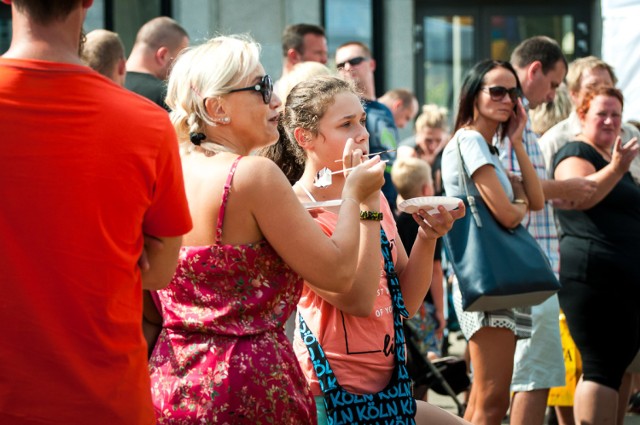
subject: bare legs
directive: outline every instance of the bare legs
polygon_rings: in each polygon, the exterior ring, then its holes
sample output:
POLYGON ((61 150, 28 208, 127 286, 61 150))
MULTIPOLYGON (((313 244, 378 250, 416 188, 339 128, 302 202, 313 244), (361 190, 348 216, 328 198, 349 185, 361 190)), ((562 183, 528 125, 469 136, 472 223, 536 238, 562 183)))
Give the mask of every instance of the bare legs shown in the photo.
POLYGON ((578 384, 576 389, 574 401, 574 412, 576 424, 616 425, 617 421, 618 395, 617 391, 603 385, 590 381, 585 381, 581 380, 578 384))
POLYGON ((417 401, 417 411, 415 419, 417 425, 431 425, 435 424, 442 425, 462 425, 466 424, 469 425, 469 423, 453 414, 438 407, 422 401, 417 401))
POLYGON ((549 389, 540 389, 538 390, 517 392, 513 395, 510 413, 510 423, 514 425, 543 425, 545 417, 549 389))
POLYGON ((515 350, 515 335, 511 330, 504 328, 483 327, 473 335, 469 343, 469 350, 474 377, 468 405, 464 418, 475 425, 499 425, 505 416, 509 406, 509 393, 513 367, 513 361, 515 350))
POLYGON ((573 410, 573 406, 556 406, 555 408, 557 420, 559 425, 574 425, 575 423, 574 415, 573 410))

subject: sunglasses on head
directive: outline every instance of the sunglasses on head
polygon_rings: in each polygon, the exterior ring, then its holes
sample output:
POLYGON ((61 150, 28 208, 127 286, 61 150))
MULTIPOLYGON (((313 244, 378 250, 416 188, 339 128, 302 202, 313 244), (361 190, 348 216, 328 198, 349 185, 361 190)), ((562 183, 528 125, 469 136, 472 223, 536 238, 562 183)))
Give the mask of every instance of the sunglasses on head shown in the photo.
POLYGON ((260 81, 260 82, 254 85, 247 87, 230 90, 229 93, 244 91, 256 91, 261 93, 263 100, 265 104, 269 104, 272 96, 273 90, 273 83, 271 77, 268 75, 264 75, 260 81))
POLYGON ((489 93, 491 100, 496 101, 501 101, 507 94, 510 99, 514 104, 517 103, 517 100, 520 93, 517 87, 507 89, 506 87, 500 86, 492 86, 490 87, 483 87, 482 90, 486 89, 489 93))
POLYGON ((352 66, 356 66, 367 60, 367 58, 360 56, 358 56, 340 63, 339 62, 336 66, 338 70, 343 69, 347 63, 352 66))

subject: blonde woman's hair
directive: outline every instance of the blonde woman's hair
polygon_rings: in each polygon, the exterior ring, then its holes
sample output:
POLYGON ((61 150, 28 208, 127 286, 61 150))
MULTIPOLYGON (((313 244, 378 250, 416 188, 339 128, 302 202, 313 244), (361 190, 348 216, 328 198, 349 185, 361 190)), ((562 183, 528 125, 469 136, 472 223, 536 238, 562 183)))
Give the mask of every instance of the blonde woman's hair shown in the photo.
POLYGON ((448 130, 448 112, 447 108, 439 106, 435 104, 425 104, 422 108, 420 115, 417 116, 415 123, 415 129, 417 133, 426 129, 426 128, 439 129, 446 131, 448 130))
POLYGON ((391 171, 391 179, 400 196, 405 199, 409 199, 417 196, 421 196, 421 190, 423 186, 432 184, 431 172, 431 168, 426 161, 413 157, 404 157, 396 160, 393 165, 391 171))
MULTIPOLYGON (((246 81, 260 64, 260 45, 247 35, 218 36, 200 45, 184 49, 176 60, 169 76, 166 103, 172 110, 170 117, 182 147, 190 146, 190 133, 206 133, 205 128, 209 126, 209 136, 216 124, 207 113, 204 100, 208 98, 223 96, 239 86, 242 81, 246 81)), ((228 150, 208 139, 201 142, 201 147, 212 152, 218 152, 228 150)))

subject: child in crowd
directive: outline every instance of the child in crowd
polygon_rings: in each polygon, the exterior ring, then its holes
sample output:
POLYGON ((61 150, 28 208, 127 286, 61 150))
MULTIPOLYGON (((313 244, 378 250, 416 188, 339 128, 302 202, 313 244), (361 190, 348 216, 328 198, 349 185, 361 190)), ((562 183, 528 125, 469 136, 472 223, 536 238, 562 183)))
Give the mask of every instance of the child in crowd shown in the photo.
MULTIPOLYGON (((411 328, 413 335, 413 341, 424 356, 433 359, 440 357, 442 349, 442 333, 435 333, 440 324, 435 314, 436 310, 432 296, 432 291, 440 294, 442 300, 442 281, 431 281, 431 286, 423 303, 420 307, 417 314, 404 323, 411 328)), ((391 171, 392 180, 400 196, 404 199, 433 195, 433 189, 430 166, 426 161, 416 158, 400 158, 394 164, 391 171)), ((400 212, 397 216, 396 222, 399 235, 408 254, 410 254, 418 232, 419 227, 410 213, 400 212)))
MULTIPOLYGON (((416 314, 404 322, 405 330, 407 326, 411 330, 409 337, 422 356, 434 360, 442 355, 442 332, 436 332, 441 325, 436 316, 436 308, 434 304, 433 293, 439 294, 440 308, 443 304, 443 286, 442 277, 438 280, 432 280, 430 288, 421 306, 416 314)), ((392 180, 401 198, 406 199, 433 195, 433 185, 431 175, 431 169, 428 163, 421 159, 410 157, 398 158, 392 167, 391 174, 392 180)), ((398 212, 396 220, 398 233, 408 254, 412 253, 411 248, 416 239, 419 228, 412 215, 404 212, 398 212)), ((399 199, 398 204, 403 200, 399 199)), ((418 377, 411 377, 415 380, 418 377)))
MULTIPOLYGON (((429 287, 435 241, 449 230, 455 220, 465 213, 463 204, 456 210, 449 212, 441 205, 433 217, 422 210, 413 216, 420 228, 409 258, 399 240, 392 212, 381 192, 368 197, 361 205, 360 246, 356 281, 349 291, 340 294, 320 289, 313 280, 306 280, 298 307, 298 331, 295 335, 294 349, 316 400, 319 424, 366 422, 392 419, 415 423, 461 424, 466 422, 445 411, 413 398, 405 365, 404 340, 402 317, 412 316, 419 308, 429 287)), ((319 77, 298 84, 289 94, 285 108, 284 125, 291 142, 301 147, 300 154, 306 158, 304 175, 293 187, 301 202, 326 202, 339 198, 345 183, 342 173, 333 175, 332 184, 321 189, 314 184, 319 170, 326 167, 334 171, 342 166, 338 162, 344 149, 369 155, 369 136, 365 127, 365 112, 357 94, 350 83, 335 77, 319 77)), ((317 224, 330 236, 336 228, 336 207, 327 206, 313 211, 317 224)))

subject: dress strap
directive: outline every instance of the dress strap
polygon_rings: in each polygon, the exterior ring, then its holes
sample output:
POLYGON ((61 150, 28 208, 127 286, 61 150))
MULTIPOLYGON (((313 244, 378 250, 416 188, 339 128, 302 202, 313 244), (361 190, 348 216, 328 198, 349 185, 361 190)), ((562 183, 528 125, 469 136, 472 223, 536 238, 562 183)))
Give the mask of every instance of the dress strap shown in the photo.
POLYGON ((222 237, 222 228, 226 209, 226 205, 228 200, 231 184, 233 177, 237 168, 237 165, 242 156, 238 156, 234 161, 232 165, 228 174, 223 193, 222 201, 219 212, 218 216, 218 220, 216 230, 216 244, 220 244, 222 237))

